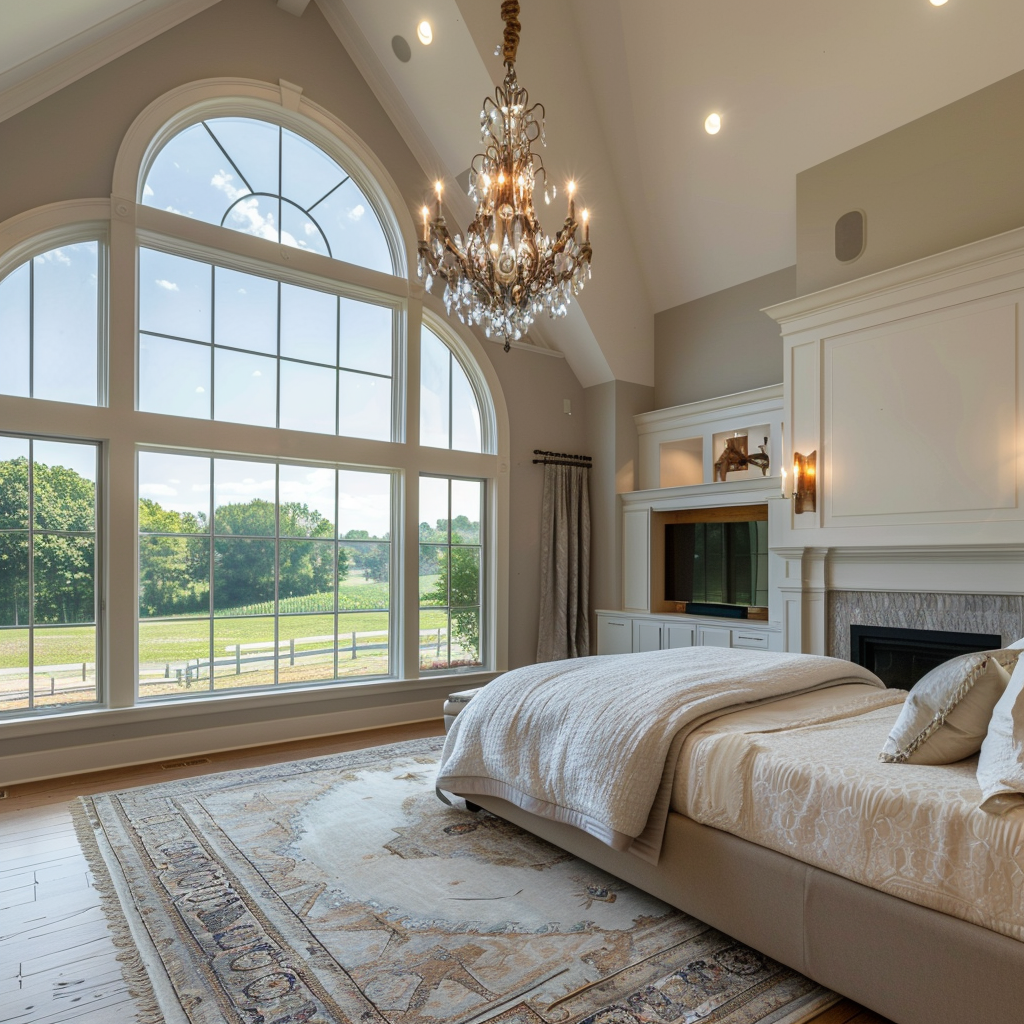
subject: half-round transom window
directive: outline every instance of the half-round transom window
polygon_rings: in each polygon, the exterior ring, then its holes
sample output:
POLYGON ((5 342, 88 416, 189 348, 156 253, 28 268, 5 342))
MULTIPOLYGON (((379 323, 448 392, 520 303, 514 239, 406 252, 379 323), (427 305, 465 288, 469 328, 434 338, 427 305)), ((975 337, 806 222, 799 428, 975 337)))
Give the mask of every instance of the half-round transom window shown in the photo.
POLYGON ((354 180, 332 157, 300 135, 278 125, 251 118, 225 117, 208 119, 186 129, 167 141, 153 162, 143 188, 143 204, 389 274, 397 273, 387 240, 374 209, 354 180))

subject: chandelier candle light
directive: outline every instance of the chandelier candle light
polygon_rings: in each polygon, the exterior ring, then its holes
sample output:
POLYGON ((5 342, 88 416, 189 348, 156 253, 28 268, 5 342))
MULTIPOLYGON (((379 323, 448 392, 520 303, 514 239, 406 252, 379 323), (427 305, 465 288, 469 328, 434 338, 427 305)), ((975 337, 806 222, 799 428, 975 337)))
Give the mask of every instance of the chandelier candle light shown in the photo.
POLYGON ((577 237, 575 181, 567 183, 568 215, 554 240, 543 232, 533 205, 534 186, 540 178, 547 204, 557 191, 549 187, 542 160, 531 148, 537 140, 546 146, 543 105, 529 106, 528 92, 517 84, 515 65, 520 29, 518 0, 503 0, 500 13, 505 24, 502 52, 506 69, 504 83, 485 101, 480 116, 483 151, 475 156, 470 167, 468 194, 478 205, 465 237, 449 235, 442 212, 443 182, 435 183, 435 210, 423 206, 423 234, 418 247, 418 274, 429 291, 436 276, 445 279, 444 300, 449 315, 454 311, 462 323, 483 324, 486 335, 503 337, 505 350, 525 335, 538 314, 545 311, 553 318, 565 316, 573 294, 577 295, 590 275, 589 211, 581 210, 582 243, 577 237))

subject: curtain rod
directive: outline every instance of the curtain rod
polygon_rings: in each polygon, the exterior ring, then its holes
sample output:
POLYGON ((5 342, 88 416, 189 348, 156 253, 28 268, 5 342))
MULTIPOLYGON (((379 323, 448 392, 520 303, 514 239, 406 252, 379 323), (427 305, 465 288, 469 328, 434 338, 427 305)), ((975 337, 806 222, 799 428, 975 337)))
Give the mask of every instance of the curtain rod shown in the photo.
POLYGON ((581 466, 585 468, 592 468, 592 457, 584 455, 576 455, 565 453, 559 453, 540 450, 534 450, 533 454, 542 456, 542 458, 532 460, 534 464, 550 464, 576 466, 581 466))

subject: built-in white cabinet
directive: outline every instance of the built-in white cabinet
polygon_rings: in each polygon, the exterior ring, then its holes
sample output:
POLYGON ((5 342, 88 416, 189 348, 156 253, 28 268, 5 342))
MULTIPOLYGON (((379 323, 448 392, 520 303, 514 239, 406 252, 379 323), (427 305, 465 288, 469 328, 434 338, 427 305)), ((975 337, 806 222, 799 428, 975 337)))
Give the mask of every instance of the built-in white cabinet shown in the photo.
POLYGON ((650 608, 650 558, 649 554, 650 538, 650 510, 646 507, 625 510, 623 517, 623 607, 628 610, 644 611, 650 608))
POLYGON ((657 616, 606 611, 597 611, 597 654, 637 653, 695 646, 712 646, 782 651, 783 647, 781 631, 767 622, 744 621, 740 627, 693 616, 657 616))

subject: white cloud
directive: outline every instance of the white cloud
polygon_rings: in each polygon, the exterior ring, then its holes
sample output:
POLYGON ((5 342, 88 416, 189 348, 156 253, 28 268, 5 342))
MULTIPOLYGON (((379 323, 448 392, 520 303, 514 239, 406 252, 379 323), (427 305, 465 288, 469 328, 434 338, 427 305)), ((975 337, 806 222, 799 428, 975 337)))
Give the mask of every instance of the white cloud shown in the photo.
POLYGON ((37 262, 52 263, 58 263, 64 266, 70 266, 72 262, 69 256, 61 248, 57 248, 48 252, 41 254, 35 258, 37 262))
POLYGON ((149 197, 153 196, 155 194, 152 188, 147 184, 144 185, 143 194, 144 196, 149 197))
POLYGON ((166 484, 154 483, 140 483, 139 488, 139 492, 141 496, 162 497, 170 497, 178 495, 177 489, 166 484))
POLYGON ((177 292, 180 290, 178 285, 176 283, 163 279, 156 279, 155 284, 162 289, 173 292, 177 292))
POLYGON ((366 211, 364 206, 361 204, 357 204, 347 215, 350 220, 358 221, 362 218, 366 211))

